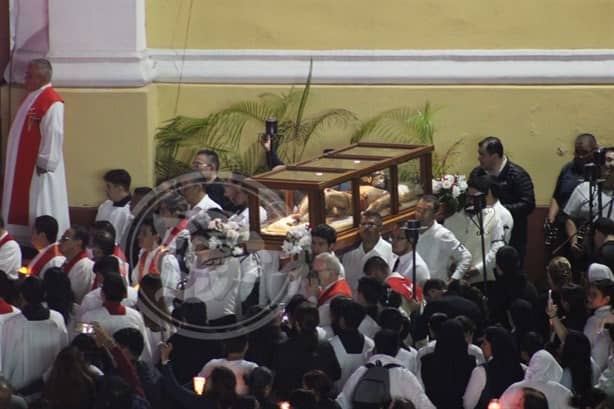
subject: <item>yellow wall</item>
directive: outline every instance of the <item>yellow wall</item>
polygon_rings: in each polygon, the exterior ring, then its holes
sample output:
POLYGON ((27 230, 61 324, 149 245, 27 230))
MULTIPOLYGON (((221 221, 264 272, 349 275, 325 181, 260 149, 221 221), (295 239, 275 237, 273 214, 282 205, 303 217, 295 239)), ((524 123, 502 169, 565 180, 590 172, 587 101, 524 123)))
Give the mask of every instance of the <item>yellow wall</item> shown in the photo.
POLYGON ((302 1, 270 0, 251 1, 247 0, 147 0, 147 28, 148 46, 156 48, 237 49, 460 49, 483 48, 487 49, 510 48, 614 48, 614 26, 610 23, 614 13, 614 3, 610 0, 415 0, 387 0, 379 2, 368 0, 306 0, 302 1))

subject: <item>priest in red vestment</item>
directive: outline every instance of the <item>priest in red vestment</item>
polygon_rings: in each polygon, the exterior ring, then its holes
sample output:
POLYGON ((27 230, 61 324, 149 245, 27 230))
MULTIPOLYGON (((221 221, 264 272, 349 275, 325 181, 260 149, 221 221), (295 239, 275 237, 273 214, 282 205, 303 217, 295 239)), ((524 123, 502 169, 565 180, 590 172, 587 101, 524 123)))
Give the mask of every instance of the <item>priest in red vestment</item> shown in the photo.
POLYGON ((29 242, 31 227, 35 218, 42 215, 50 215, 56 219, 62 232, 70 227, 63 155, 63 121, 64 107, 62 99, 51 86, 52 68, 50 62, 44 59, 34 59, 28 66, 24 79, 24 86, 28 93, 17 112, 9 132, 5 165, 2 204, 2 216, 6 224, 6 230, 18 241, 24 244, 29 242))

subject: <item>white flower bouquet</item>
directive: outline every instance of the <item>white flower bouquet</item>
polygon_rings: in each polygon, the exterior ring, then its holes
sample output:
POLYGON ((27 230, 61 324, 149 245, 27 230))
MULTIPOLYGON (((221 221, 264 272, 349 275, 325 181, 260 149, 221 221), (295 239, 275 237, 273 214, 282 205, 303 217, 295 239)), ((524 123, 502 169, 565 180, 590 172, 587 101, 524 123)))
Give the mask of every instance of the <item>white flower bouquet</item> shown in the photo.
POLYGON ((466 199, 465 196, 468 186, 466 179, 464 175, 457 175, 447 174, 437 179, 432 179, 432 191, 434 195, 438 197, 440 201, 446 208, 446 213, 451 214, 464 208, 466 199))
POLYGON ((286 237, 281 248, 283 257, 289 257, 303 253, 308 254, 311 250, 311 241, 310 226, 307 224, 303 224, 292 228, 287 232, 286 237))

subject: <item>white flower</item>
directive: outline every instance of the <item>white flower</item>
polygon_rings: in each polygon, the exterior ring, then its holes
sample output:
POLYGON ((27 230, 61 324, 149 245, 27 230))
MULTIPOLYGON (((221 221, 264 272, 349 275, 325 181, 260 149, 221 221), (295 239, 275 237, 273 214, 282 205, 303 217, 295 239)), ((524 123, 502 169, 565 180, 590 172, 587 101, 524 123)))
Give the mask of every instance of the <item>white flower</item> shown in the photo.
POLYGON ((238 256, 243 255, 244 251, 243 248, 239 247, 234 247, 232 251, 232 255, 234 256, 238 256))
POLYGON ((432 188, 433 194, 439 194, 442 187, 442 182, 438 180, 433 179, 432 182, 432 188))
POLYGON ((212 249, 219 248, 222 246, 222 242, 216 237, 211 237, 209 240, 209 249, 212 249))
POLYGON ((465 175, 457 175, 457 181, 458 183, 465 182, 466 182, 466 178, 465 175))
POLYGON ((456 185, 452 187, 452 195, 454 198, 458 198, 462 192, 461 191, 461 190, 458 185, 457 187, 456 185))
POLYGON ((226 232, 226 239, 228 243, 229 246, 233 246, 237 244, 239 238, 239 234, 237 231, 233 230, 229 230, 227 231, 226 232))
POLYGON ((442 182, 442 188, 448 190, 452 188, 453 182, 454 181, 449 181, 448 179, 444 179, 442 182))
MULTIPOLYGON (((443 179, 444 185, 446 181, 447 182, 448 182, 451 187, 453 183, 454 185, 455 180, 455 176, 453 175, 444 175, 443 179)), ((446 188, 445 185, 444 188, 446 188)))
POLYGON ((302 248, 305 249, 309 249, 311 246, 311 236, 309 235, 305 235, 298 241, 298 245, 302 248))
POLYGON ((464 180, 459 180, 458 184, 459 190, 460 188, 461 193, 466 191, 468 187, 468 185, 466 181, 464 180))

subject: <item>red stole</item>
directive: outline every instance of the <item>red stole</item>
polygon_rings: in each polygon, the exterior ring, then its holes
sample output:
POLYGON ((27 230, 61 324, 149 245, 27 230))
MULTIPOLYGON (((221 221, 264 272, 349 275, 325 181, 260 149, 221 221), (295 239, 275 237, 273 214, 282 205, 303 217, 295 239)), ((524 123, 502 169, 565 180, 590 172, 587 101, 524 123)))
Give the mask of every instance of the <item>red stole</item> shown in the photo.
POLYGON ((172 229, 168 236, 164 241, 161 246, 167 247, 171 244, 173 240, 177 237, 180 232, 185 229, 188 223, 188 219, 183 219, 179 224, 172 229))
POLYGON ((12 236, 11 235, 7 233, 0 241, 0 247, 1 247, 8 242, 14 240, 12 236))
POLYGON ((139 262, 138 271, 138 282, 139 284, 145 275, 160 275, 159 267, 158 269, 161 256, 166 252, 166 247, 161 246, 155 249, 155 253, 149 265, 148 271, 145 271, 145 266, 147 258, 149 251, 143 251, 140 258, 139 262))
POLYGON ((338 296, 343 296, 352 297, 352 293, 350 287, 345 279, 340 279, 331 286, 326 290, 319 295, 318 300, 318 307, 324 304, 328 301, 338 296))
POLYGON ((126 308, 119 302, 104 301, 103 306, 106 308, 110 315, 125 315, 126 313, 126 308))
MULTIPOLYGON (((119 270, 120 275, 125 278, 127 277, 126 265, 125 264, 119 257, 114 255, 118 260, 119 270)), ((92 291, 100 286, 100 280, 98 279, 98 275, 96 275, 94 281, 92 285, 92 291)))
POLYGON ((119 245, 115 245, 114 251, 113 254, 115 256, 122 261, 127 262, 126 256, 124 252, 120 246, 119 245))
POLYGON ((29 222, 30 187, 35 170, 38 157, 39 149, 42 137, 40 129, 40 124, 43 118, 53 103, 58 102, 63 102, 62 98, 57 94, 53 88, 50 86, 43 90, 33 103, 28 112, 24 123, 21 132, 18 149, 11 196, 8 215, 7 224, 21 225, 28 226, 29 222))
POLYGON ((7 314, 13 312, 13 307, 4 300, 2 299, 0 299, 0 315, 7 314))
POLYGON ((47 248, 45 251, 38 259, 34 264, 29 267, 29 274, 37 277, 40 273, 42 268, 53 258, 61 255, 58 244, 54 242, 54 244, 47 248))
MULTIPOLYGON (((412 281, 404 277, 397 273, 394 273, 386 279, 386 284, 388 284, 392 290, 396 292, 402 296, 408 301, 412 300, 413 296, 413 292, 412 290, 413 286, 412 281)), ((422 289, 416 284, 416 296, 418 301, 422 301, 423 296, 422 289)))
POLYGON ((69 262, 67 260, 62 267, 63 271, 68 274, 72 269, 81 259, 88 258, 87 251, 83 251, 77 255, 69 262))

